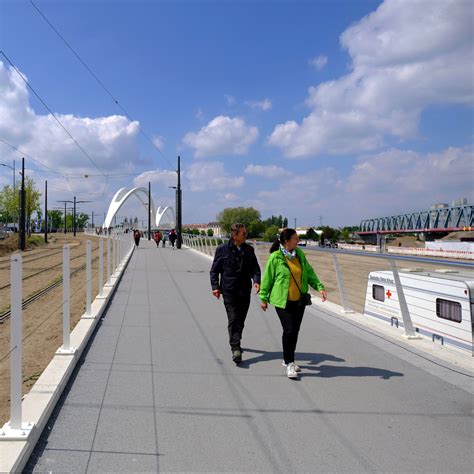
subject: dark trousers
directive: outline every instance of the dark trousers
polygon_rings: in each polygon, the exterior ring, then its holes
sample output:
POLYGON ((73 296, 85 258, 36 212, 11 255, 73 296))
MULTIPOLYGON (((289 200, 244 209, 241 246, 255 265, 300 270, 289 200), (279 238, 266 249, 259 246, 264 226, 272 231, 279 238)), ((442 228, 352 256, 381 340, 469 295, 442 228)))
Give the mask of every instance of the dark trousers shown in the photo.
POLYGON ((224 294, 223 297, 228 319, 228 324, 229 342, 232 350, 235 349, 240 349, 240 342, 244 326, 250 303, 250 292, 246 292, 241 294, 224 294))
POLYGON ((294 362, 295 352, 300 328, 305 308, 305 306, 301 305, 297 302, 288 301, 285 309, 276 307, 276 311, 280 320, 283 330, 282 340, 284 360, 286 364, 294 362))

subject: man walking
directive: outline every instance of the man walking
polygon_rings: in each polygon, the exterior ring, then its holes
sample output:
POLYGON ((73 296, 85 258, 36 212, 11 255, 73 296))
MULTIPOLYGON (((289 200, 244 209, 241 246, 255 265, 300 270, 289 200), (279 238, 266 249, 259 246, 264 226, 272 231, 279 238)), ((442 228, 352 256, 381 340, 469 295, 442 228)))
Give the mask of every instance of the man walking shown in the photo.
POLYGON ((211 286, 213 295, 219 299, 222 293, 228 319, 228 325, 229 341, 232 353, 232 360, 238 365, 242 360, 241 339, 245 321, 250 303, 250 298, 253 280, 254 287, 257 293, 260 288, 261 271, 257 261, 253 247, 246 243, 247 232, 244 224, 232 224, 231 229, 231 237, 228 243, 223 243, 217 247, 210 273, 211 286))

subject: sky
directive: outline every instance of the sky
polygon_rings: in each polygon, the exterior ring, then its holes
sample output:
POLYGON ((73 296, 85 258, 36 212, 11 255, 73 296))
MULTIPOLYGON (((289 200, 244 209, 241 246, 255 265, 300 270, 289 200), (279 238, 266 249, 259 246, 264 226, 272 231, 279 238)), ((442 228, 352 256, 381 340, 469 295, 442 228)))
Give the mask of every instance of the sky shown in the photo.
MULTIPOLYGON (((227 207, 253 206, 265 217, 282 214, 298 225, 358 225, 361 220, 427 209, 435 203, 449 203, 464 196, 474 203, 473 115, 474 5, 470 0, 227 0, 88 0, 0 0, 0 95, 0 163, 18 166, 25 155, 26 172, 41 188, 48 179, 48 203, 71 198, 92 201, 80 205, 80 210, 102 216, 114 195, 121 187, 151 186, 155 206, 174 205, 177 155, 182 157, 183 223, 213 222, 218 212, 227 207), (98 79, 99 83, 45 21, 38 8, 98 79)), ((133 196, 118 215, 146 215, 133 196)), ((12 171, 0 165, 0 186, 12 183, 12 171)))

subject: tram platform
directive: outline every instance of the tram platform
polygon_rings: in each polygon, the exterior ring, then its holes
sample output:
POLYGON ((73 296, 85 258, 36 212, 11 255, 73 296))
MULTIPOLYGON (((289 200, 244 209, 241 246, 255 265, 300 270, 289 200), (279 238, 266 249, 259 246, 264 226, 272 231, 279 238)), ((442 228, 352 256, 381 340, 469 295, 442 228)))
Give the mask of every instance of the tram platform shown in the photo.
POLYGON ((371 330, 345 320, 319 302, 306 310, 297 349, 297 363, 303 368, 299 380, 289 380, 281 363, 281 326, 274 310, 260 311, 258 298, 253 296, 243 336, 243 361, 238 367, 232 361, 227 339, 227 321, 223 304, 211 295, 209 281, 210 260, 189 249, 156 248, 154 242, 142 241, 130 260, 115 294, 26 467, 25 472, 472 472, 473 417, 472 378, 453 366, 426 357, 371 330))

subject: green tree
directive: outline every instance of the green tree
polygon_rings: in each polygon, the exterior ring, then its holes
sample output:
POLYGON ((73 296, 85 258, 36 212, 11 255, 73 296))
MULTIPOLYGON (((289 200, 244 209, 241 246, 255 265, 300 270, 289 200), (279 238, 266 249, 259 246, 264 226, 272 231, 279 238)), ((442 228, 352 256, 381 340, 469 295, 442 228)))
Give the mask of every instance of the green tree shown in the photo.
POLYGON ((266 230, 264 234, 264 240, 268 242, 272 242, 277 238, 279 233, 279 229, 278 226, 269 226, 266 230))
POLYGON ((217 220, 221 228, 225 233, 230 234, 230 229, 232 224, 237 223, 241 223, 248 227, 250 226, 251 222, 260 220, 260 212, 252 207, 247 208, 241 207, 235 208, 226 208, 217 215, 217 220))
POLYGON ((213 237, 214 233, 212 229, 210 227, 207 231, 207 236, 212 237, 213 237))
MULTIPOLYGON (((29 177, 25 177, 25 216, 27 225, 27 229, 29 229, 29 222, 31 221, 31 217, 34 212, 41 211, 40 202, 41 193, 36 187, 33 179, 29 177)), ((11 217, 15 217, 17 220, 20 212, 19 205, 19 196, 18 187, 15 192, 12 186, 6 185, 0 193, 0 207, 11 217)))
POLYGON ((307 234, 306 232, 307 239, 317 241, 319 240, 319 236, 315 231, 313 228, 309 228, 311 229, 308 229, 307 234))
POLYGON ((257 237, 261 237, 265 231, 267 227, 265 223, 260 220, 255 220, 250 223, 247 228, 248 234, 249 237, 252 238, 257 237))
POLYGON ((76 214, 76 227, 80 229, 80 228, 84 228, 86 226, 89 219, 89 217, 86 213, 82 213, 76 214))
POLYGON ((286 228, 288 227, 288 219, 286 216, 283 220, 283 227, 286 228))
POLYGON ((61 227, 62 225, 62 212, 58 210, 51 210, 53 211, 48 211, 48 228, 51 229, 57 229, 61 227))
POLYGON ((326 244, 326 242, 335 242, 339 239, 341 232, 339 229, 335 229, 328 226, 319 227, 322 231, 323 240, 326 244))

